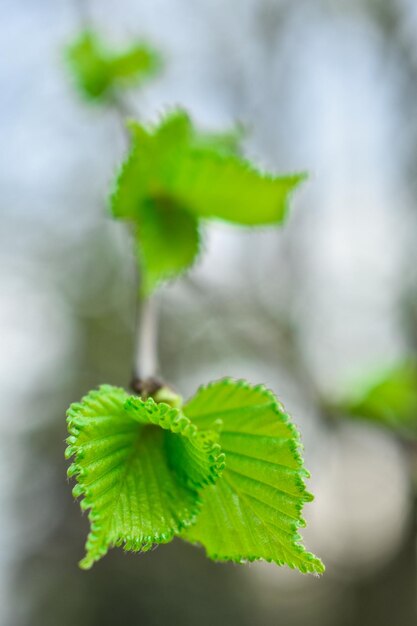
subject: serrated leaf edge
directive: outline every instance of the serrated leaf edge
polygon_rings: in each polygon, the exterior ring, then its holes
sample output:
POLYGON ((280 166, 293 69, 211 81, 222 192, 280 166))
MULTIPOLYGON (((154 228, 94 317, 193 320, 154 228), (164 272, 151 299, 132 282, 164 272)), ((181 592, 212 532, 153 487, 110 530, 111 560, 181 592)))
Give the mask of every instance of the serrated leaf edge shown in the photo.
MULTIPOLYGON (((268 400, 276 413, 289 429, 293 436, 293 454, 298 466, 297 484, 300 488, 300 496, 301 502, 294 505, 301 514, 305 503, 314 501, 314 495, 307 490, 303 477, 309 478, 310 474, 304 467, 304 460, 301 453, 303 449, 300 433, 282 404, 278 399, 273 391, 262 384, 252 385, 244 379, 234 379, 230 377, 225 377, 200 386, 197 390, 195 396, 200 392, 220 384, 258 392, 268 400)), ((215 561, 223 562, 230 561, 239 564, 243 564, 248 562, 261 561, 272 563, 282 566, 286 565, 292 569, 297 569, 303 573, 324 574, 325 567, 321 560, 313 554, 307 551, 301 542, 302 538, 297 531, 307 525, 304 519, 301 515, 299 519, 294 521, 292 528, 294 532, 291 536, 292 547, 312 565, 311 569, 305 564, 296 564, 290 561, 284 561, 277 559, 260 557, 255 555, 232 557, 212 552, 199 541, 191 541, 192 544, 202 546, 208 557, 215 561)), ((184 412, 187 410, 188 401, 184 406, 184 412)), ((225 475, 220 480, 228 480, 225 475)), ((226 468, 227 466, 227 452, 226 454, 226 468)))
POLYGON ((221 474, 225 466, 225 455, 222 451, 218 441, 218 435, 215 431, 207 430, 199 430, 183 412, 181 409, 174 408, 163 402, 156 403, 153 398, 149 398, 145 401, 141 400, 138 396, 130 396, 123 407, 128 413, 139 409, 138 402, 141 402, 151 423, 175 434, 179 434, 193 441, 199 449, 208 454, 209 460, 213 463, 207 480, 193 486, 198 488, 209 484, 213 484, 221 474))
MULTIPOLYGON (((129 396, 123 388, 106 385, 102 385, 96 390, 92 390, 82 398, 80 402, 72 403, 67 411, 67 423, 69 435, 66 440, 67 446, 65 453, 65 459, 74 459, 67 471, 68 477, 73 478, 78 482, 72 490, 73 497, 80 500, 80 507, 82 511, 88 511, 88 517, 90 524, 90 531, 87 538, 86 547, 87 555, 78 563, 82 569, 90 569, 95 561, 105 555, 110 547, 122 547, 126 551, 147 551, 154 545, 171 541, 173 537, 179 534, 186 528, 194 524, 201 508, 201 495, 196 491, 195 505, 190 512, 190 517, 182 523, 177 524, 170 533, 163 533, 145 537, 140 542, 132 537, 119 537, 110 544, 96 547, 95 557, 88 555, 92 548, 100 539, 99 534, 101 527, 101 514, 94 510, 94 502, 89 499, 89 491, 86 484, 89 474, 80 463, 83 458, 83 446, 76 445, 76 441, 87 421, 80 413, 86 408, 91 406, 91 402, 101 399, 103 393, 108 394, 121 393, 124 397, 124 410, 127 404, 132 411, 132 402, 141 399, 136 396, 129 396)), ((217 434, 207 431, 200 431, 178 410, 165 403, 157 403, 150 397, 144 403, 151 423, 171 432, 178 433, 195 441, 204 451, 210 449, 209 454, 213 463, 207 483, 213 483, 222 472, 225 464, 225 457, 217 441, 217 434), (157 414, 158 406, 162 411, 162 421, 158 422, 157 414)), ((115 411, 120 412, 120 406, 114 404, 115 411)), ((197 484, 192 486, 196 490, 197 484)), ((201 489, 206 485, 202 484, 201 489)))

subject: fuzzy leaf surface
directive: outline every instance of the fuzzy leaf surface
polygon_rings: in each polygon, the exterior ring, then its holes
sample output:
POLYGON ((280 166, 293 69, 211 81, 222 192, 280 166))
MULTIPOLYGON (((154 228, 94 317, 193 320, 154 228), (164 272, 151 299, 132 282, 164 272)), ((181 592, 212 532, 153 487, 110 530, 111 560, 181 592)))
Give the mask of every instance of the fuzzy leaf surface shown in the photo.
POLYGON ((203 486, 210 484, 216 479, 222 468, 222 457, 215 433, 199 432, 180 411, 162 403, 157 404, 151 399, 144 401, 135 396, 130 396, 122 389, 105 385, 85 396, 81 402, 70 406, 67 419, 69 431, 67 457, 75 457, 68 471, 69 475, 76 477, 77 483, 73 491, 75 497, 83 496, 81 508, 88 511, 91 529, 86 544, 86 555, 79 565, 87 570, 113 546, 122 546, 127 550, 145 550, 155 544, 168 542, 183 529, 194 521, 200 506, 199 492, 203 486))
POLYGON ((261 559, 298 569, 302 572, 322 573, 324 569, 322 562, 302 546, 298 529, 305 525, 302 515, 303 505, 313 499, 306 489, 304 478, 309 477, 300 454, 300 442, 298 432, 272 392, 261 386, 251 386, 245 382, 226 379, 201 388, 183 409, 187 415, 200 429, 213 428, 216 420, 221 421, 220 444, 225 455, 226 466, 222 476, 216 484, 207 488, 203 494, 203 507, 195 525, 185 530, 182 536, 192 542, 202 544, 213 560, 242 562, 261 559))

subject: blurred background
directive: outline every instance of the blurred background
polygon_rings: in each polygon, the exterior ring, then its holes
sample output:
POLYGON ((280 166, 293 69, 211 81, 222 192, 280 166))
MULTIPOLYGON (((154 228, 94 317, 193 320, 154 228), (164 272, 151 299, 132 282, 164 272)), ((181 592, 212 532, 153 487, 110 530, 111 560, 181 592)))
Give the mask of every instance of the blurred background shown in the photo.
POLYGON ((416 622, 416 502, 412 446, 393 433, 363 422, 329 416, 328 406, 343 393, 348 382, 375 368, 412 356, 417 350, 416 238, 417 234, 417 4, 411 0, 147 0, 90 0, 86 9, 84 0, 2 0, 3 27, 0 48, 1 115, 0 288, 0 434, 0 623, 6 626, 223 625, 415 626, 416 622), (159 292, 161 373, 187 398, 199 384, 226 375, 265 383, 277 393, 301 429, 315 502, 306 506, 305 544, 322 558, 328 568, 321 580, 268 564, 220 565, 209 562, 202 551, 177 540, 146 555, 128 555, 116 549, 87 573, 77 569, 89 523, 72 497, 63 457, 66 407, 100 382, 127 386, 131 377, 135 305, 134 262, 127 228, 107 218, 105 200, 113 174, 126 148, 119 115, 110 107, 88 105, 79 99, 63 63, 63 49, 85 26, 86 17, 107 42, 123 45, 137 39, 149 41, 166 59, 161 76, 126 95, 126 106, 144 120, 155 120, 172 105, 183 104, 206 130, 222 130, 240 121, 248 130, 244 153, 262 167, 281 172, 308 170, 312 177, 293 198, 291 215, 284 229, 247 230, 215 224, 205 230, 205 254, 189 275, 159 292))

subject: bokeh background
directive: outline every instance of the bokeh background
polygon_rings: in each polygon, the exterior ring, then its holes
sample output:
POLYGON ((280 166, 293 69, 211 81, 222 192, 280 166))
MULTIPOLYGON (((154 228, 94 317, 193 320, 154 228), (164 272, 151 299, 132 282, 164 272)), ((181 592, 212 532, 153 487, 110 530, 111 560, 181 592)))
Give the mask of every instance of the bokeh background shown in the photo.
POLYGON ((377 366, 393 363, 416 351, 417 169, 417 4, 412 0, 117 0, 83 0, 2 0, 3 27, 0 42, 1 134, 0 257, 0 511, 0 623, 6 626, 223 625, 415 626, 416 620, 416 500, 410 449, 389 432, 355 421, 330 419, 325 408, 355 378, 377 366), (306 506, 306 544, 326 562, 328 572, 320 579, 266 564, 220 565, 207 561, 202 551, 178 541, 141 556, 114 550, 88 573, 77 569, 89 523, 72 497, 63 459, 67 405, 101 382, 127 386, 130 379, 135 319, 134 266, 128 230, 107 218, 105 199, 115 169, 126 149, 119 115, 110 108, 84 104, 75 91, 62 61, 62 48, 80 32, 85 15, 103 37, 117 45, 140 38, 151 42, 166 59, 163 73, 138 91, 130 91, 125 105, 144 120, 155 120, 171 106, 184 105, 204 129, 222 130, 240 121, 248 130, 244 152, 261 166, 282 172, 308 169, 312 177, 294 197, 291 215, 284 229, 252 231, 215 224, 205 230, 205 253, 189 275, 159 292, 161 369, 163 374, 187 398, 201 382, 229 375, 265 383, 278 394, 302 431, 315 502, 306 506))

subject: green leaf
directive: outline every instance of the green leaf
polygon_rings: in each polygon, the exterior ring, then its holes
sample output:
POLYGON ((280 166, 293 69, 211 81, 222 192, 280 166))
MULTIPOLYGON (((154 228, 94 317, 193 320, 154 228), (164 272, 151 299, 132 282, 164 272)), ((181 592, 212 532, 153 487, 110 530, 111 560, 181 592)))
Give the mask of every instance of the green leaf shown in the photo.
POLYGON ((66 456, 75 458, 67 473, 76 477, 78 483, 73 491, 75 497, 83 496, 81 508, 88 511, 91 528, 86 545, 86 555, 79 565, 87 570, 108 551, 109 547, 122 545, 126 550, 145 550, 155 544, 168 542, 183 529, 194 522, 200 506, 199 492, 204 485, 211 484, 220 473, 223 465, 223 457, 216 442, 217 434, 199 431, 179 410, 162 403, 157 404, 151 398, 145 401, 116 387, 103 386, 97 391, 92 391, 79 403, 71 405, 67 418, 69 433, 66 456))
POLYGON ((138 226, 138 236, 137 241, 139 266, 142 270, 141 292, 145 296, 149 295, 161 281, 175 277, 192 264, 198 254, 200 246, 200 239, 198 223, 195 217, 185 211, 173 206, 170 200, 161 198, 157 201, 149 201, 148 205, 144 207, 142 218, 138 226))
POLYGON ((212 218, 248 226, 266 226, 282 223, 287 214, 290 193, 306 178, 304 174, 277 177, 258 172, 248 163, 233 155, 226 156, 206 151, 197 151, 185 155, 178 159, 176 176, 172 182, 171 193, 182 200, 194 214, 202 218, 212 218))
POLYGON ((268 225, 282 222, 286 213, 289 194, 305 178, 304 174, 274 176, 259 172, 243 159, 232 153, 237 148, 229 138, 229 148, 225 135, 215 135, 211 142, 209 136, 200 134, 194 129, 186 113, 178 111, 169 116, 155 130, 149 130, 136 123, 130 123, 133 145, 129 156, 122 167, 112 199, 112 211, 114 216, 129 219, 140 218, 143 203, 156 196, 171 197, 172 203, 199 217, 220 219, 243 225, 268 225))
POLYGON ((407 361, 368 376, 368 380, 364 380, 348 394, 347 399, 340 404, 339 409, 353 417, 371 421, 409 435, 417 436, 417 364, 412 361, 407 361))
POLYGON ((145 291, 149 291, 161 280, 178 275, 194 262, 198 251, 198 222, 202 219, 217 219, 248 226, 263 226, 281 223, 285 217, 291 192, 305 178, 304 174, 273 176, 259 172, 243 159, 237 156, 237 135, 210 135, 197 132, 185 112, 177 111, 165 118, 157 128, 149 129, 134 122, 129 123, 132 136, 132 148, 119 173, 111 199, 111 210, 114 217, 128 220, 137 224, 139 259, 144 275, 145 291))
POLYGON ((172 206, 182 206, 167 191, 171 180, 175 175, 177 164, 178 155, 184 151, 191 140, 192 130, 189 118, 184 114, 177 112, 167 117, 154 132, 150 131, 136 122, 130 121, 128 125, 132 138, 132 145, 130 153, 123 163, 119 172, 111 198, 111 211, 114 217, 128 220, 139 223, 144 212, 148 210, 149 202, 161 198, 170 198, 172 206))
POLYGON ((101 100, 110 95, 113 89, 132 86, 155 74, 160 65, 159 56, 147 46, 139 44, 119 53, 115 53, 107 49, 93 32, 85 30, 67 50, 67 61, 81 93, 90 100, 101 100))
POLYGON ((203 507, 195 525, 184 530, 183 537, 190 541, 202 544, 210 558, 221 561, 228 560, 239 562, 261 559, 298 569, 302 572, 322 573, 324 569, 322 562, 301 545, 298 529, 305 525, 301 512, 305 503, 314 499, 306 489, 304 480, 308 475, 300 455, 300 442, 298 432, 273 394, 262 386, 251 387, 247 382, 225 379, 202 388, 197 393, 184 407, 184 412, 200 429, 213 428, 215 420, 221 420, 220 444, 226 456, 226 467, 221 478, 216 484, 207 488, 203 493, 203 507))

